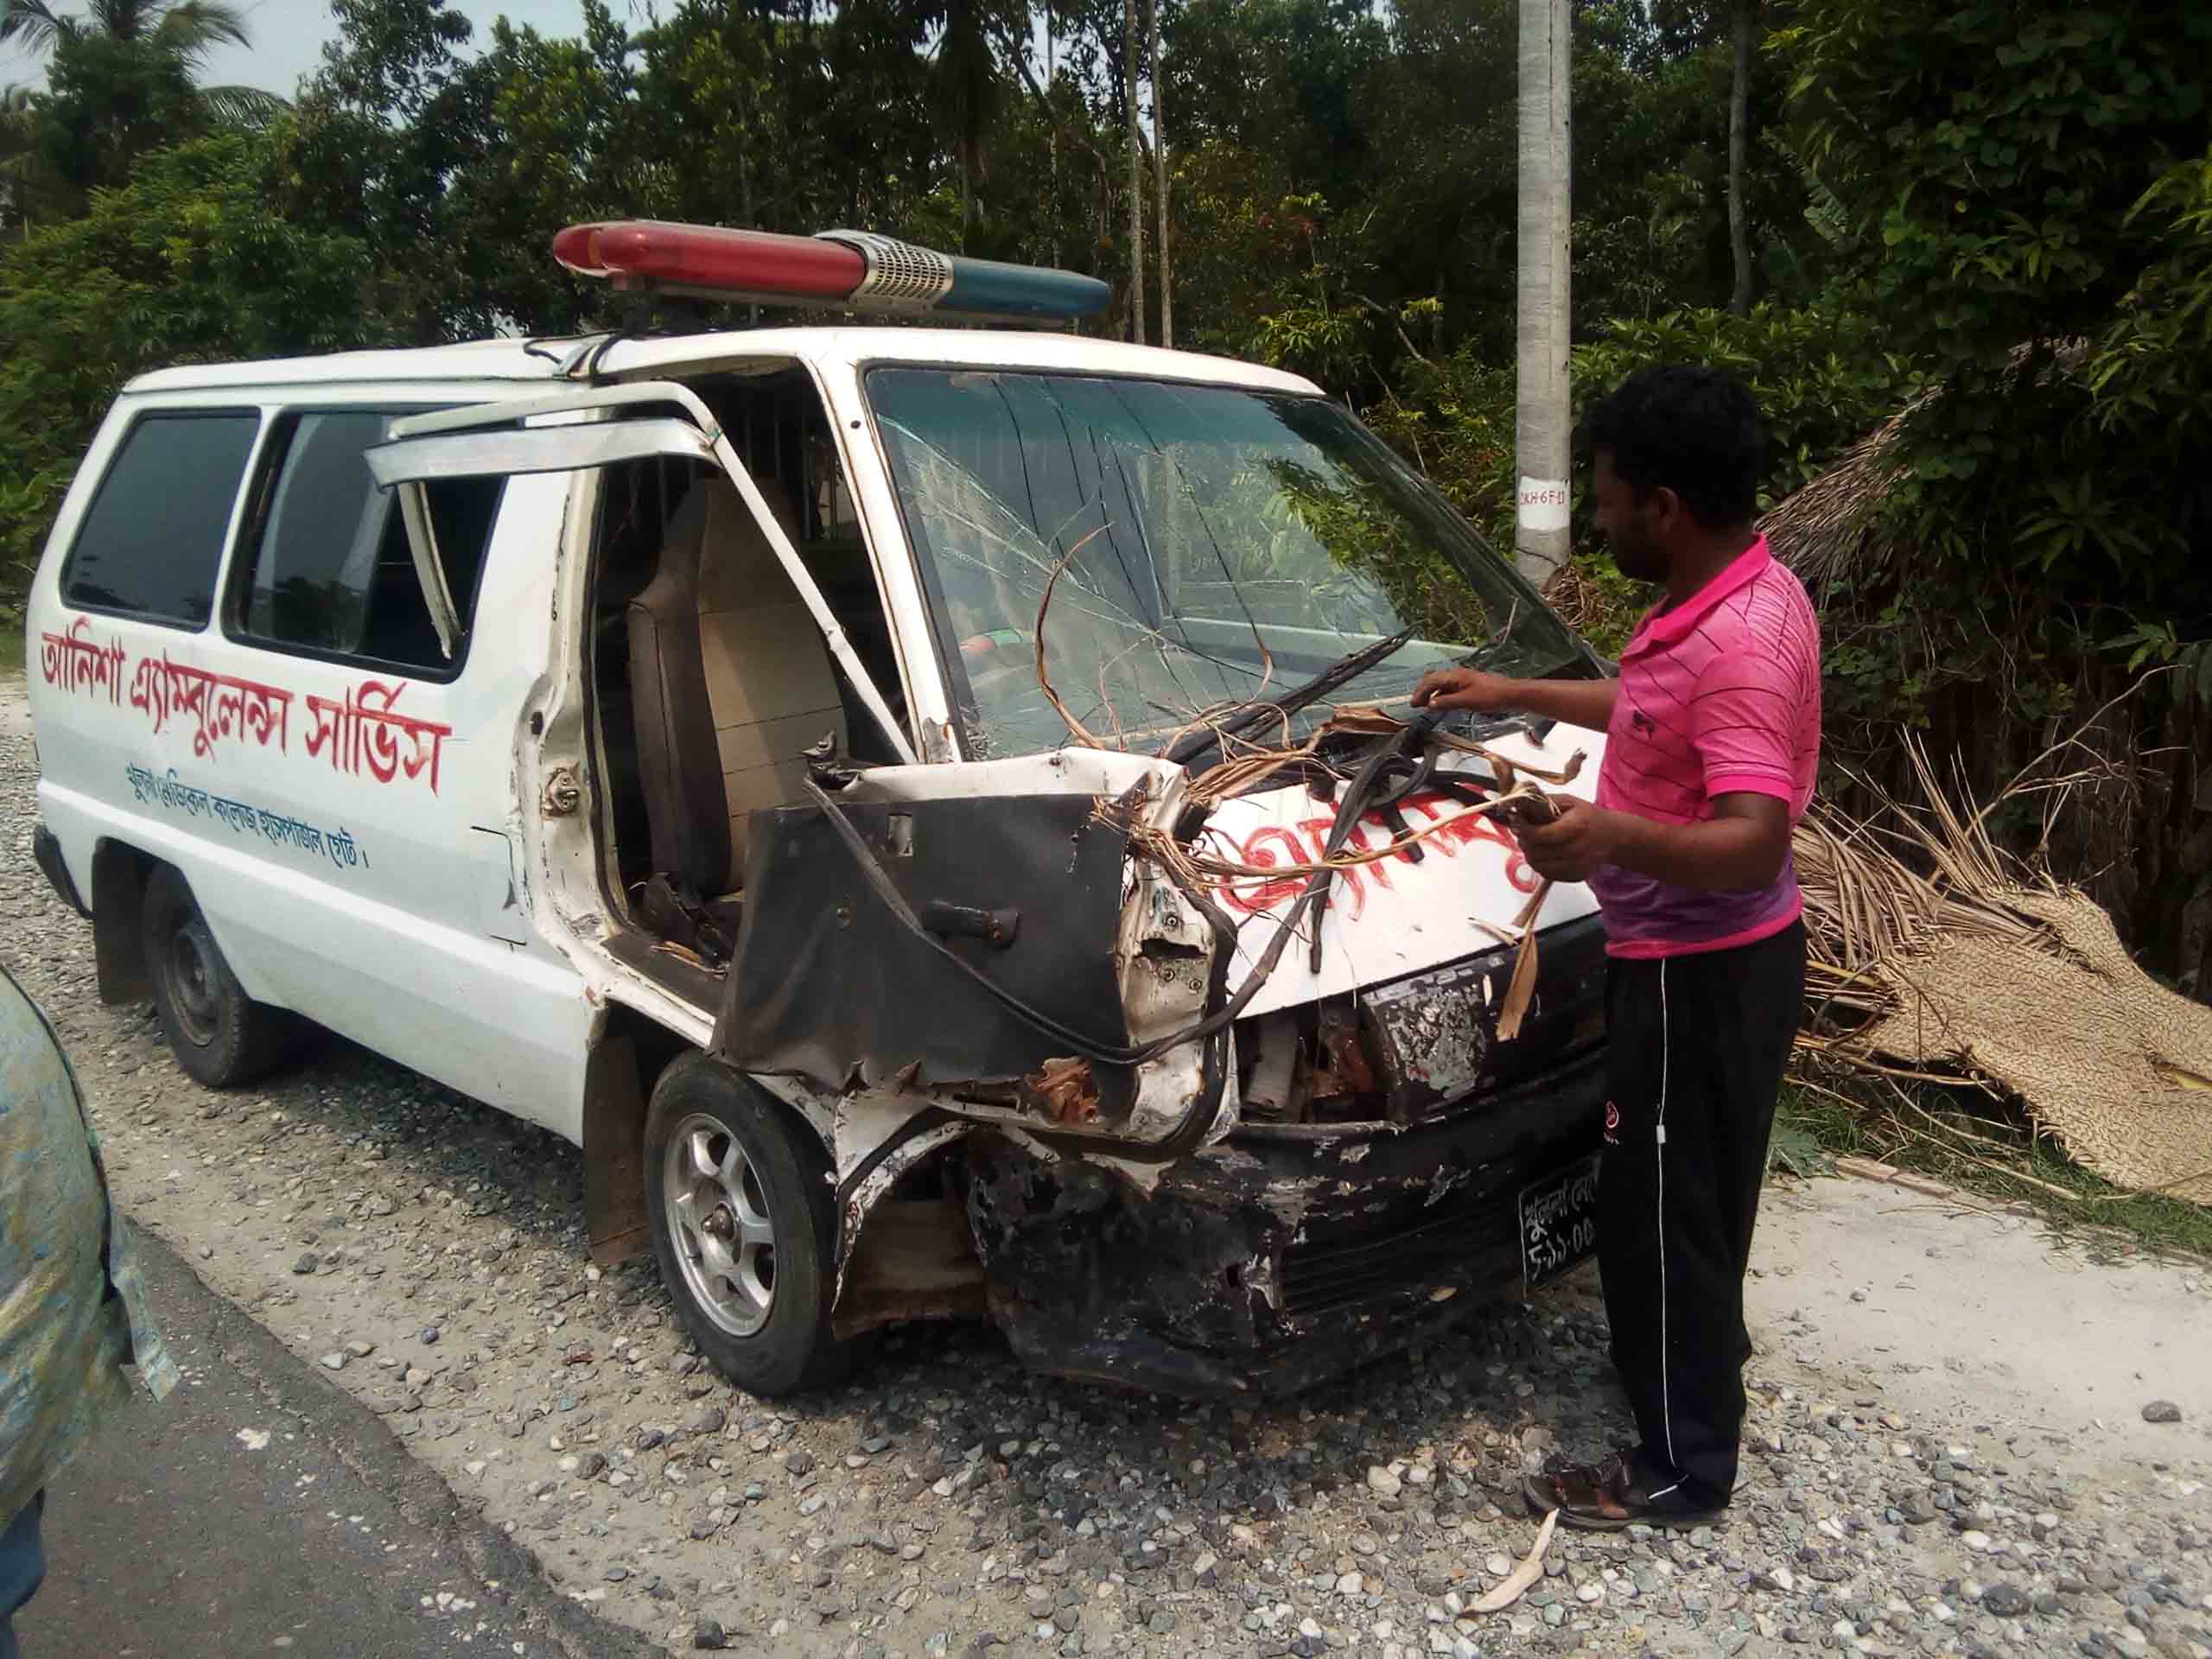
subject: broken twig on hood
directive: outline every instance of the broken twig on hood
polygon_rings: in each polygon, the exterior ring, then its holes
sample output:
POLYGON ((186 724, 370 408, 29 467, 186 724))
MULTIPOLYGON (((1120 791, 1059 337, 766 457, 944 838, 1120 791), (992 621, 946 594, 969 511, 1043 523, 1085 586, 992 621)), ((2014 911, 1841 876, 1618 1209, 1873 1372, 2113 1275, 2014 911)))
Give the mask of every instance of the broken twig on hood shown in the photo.
MULTIPOLYGON (((1516 1039, 1533 1000, 1537 977, 1537 935, 1535 921, 1553 888, 1553 880, 1545 879, 1516 922, 1521 931, 1513 973, 1495 1025, 1496 1041, 1505 1042, 1516 1039)), ((1510 799, 1529 787, 1519 785, 1513 794, 1501 799, 1510 799)))
POLYGON ((1106 523, 1078 539, 1055 563, 1040 600, 1034 632, 1035 669, 1040 688, 1072 735, 1089 748, 1106 748, 1120 746, 1105 743, 1088 730, 1066 705, 1051 683, 1046 667, 1046 620, 1058 582, 1071 562, 1085 545, 1111 527, 1106 523))
POLYGON ((1559 1513, 1555 1509, 1546 1514, 1530 1552, 1503 1580, 1472 1604, 1471 1611, 1478 1614, 1502 1611, 1514 1604, 1544 1575, 1543 1560, 1556 1529, 1559 1513))

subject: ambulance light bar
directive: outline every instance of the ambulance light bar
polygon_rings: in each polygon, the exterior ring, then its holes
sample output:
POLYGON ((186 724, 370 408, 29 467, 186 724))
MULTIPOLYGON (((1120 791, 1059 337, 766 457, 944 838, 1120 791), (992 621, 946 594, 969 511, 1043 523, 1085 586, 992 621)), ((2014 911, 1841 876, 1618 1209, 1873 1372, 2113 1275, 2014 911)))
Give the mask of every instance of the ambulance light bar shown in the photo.
POLYGON ((618 288, 640 287, 719 299, 916 315, 932 314, 1057 322, 1098 314, 1110 300, 1106 283, 1071 272, 943 254, 868 232, 833 230, 811 238, 688 224, 636 220, 570 226, 554 237, 553 254, 564 267, 582 276, 611 278, 618 288))

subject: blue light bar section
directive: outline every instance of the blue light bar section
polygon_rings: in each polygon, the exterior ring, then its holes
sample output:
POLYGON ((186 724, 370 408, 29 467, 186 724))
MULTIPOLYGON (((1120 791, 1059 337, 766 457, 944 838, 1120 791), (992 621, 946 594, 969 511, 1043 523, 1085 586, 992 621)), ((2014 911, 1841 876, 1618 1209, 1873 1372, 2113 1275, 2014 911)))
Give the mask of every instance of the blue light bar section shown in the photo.
POLYGON ((1107 308, 1112 296, 1109 284, 1098 279, 1061 270, 951 256, 952 279, 950 289, 936 305, 938 310, 982 315, 1018 316, 1039 320, 1070 320, 1097 315, 1107 308))

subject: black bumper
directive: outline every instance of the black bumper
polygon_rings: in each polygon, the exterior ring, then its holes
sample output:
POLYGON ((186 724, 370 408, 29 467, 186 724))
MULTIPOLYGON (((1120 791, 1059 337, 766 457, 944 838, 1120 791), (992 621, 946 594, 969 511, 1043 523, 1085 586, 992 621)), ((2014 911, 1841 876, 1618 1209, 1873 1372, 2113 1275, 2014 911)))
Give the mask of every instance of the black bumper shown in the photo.
POLYGON ((1099 1165, 1069 1159, 1050 1164, 997 1137, 979 1137, 969 1151, 971 1224, 988 1279, 992 1312, 1019 1357, 1033 1370, 1192 1397, 1291 1394, 1427 1337, 1520 1281, 1518 1195, 1523 1185, 1595 1151, 1601 1140, 1605 1091, 1601 1045, 1514 1086, 1481 1097, 1441 1120, 1402 1130, 1255 1125, 1166 1169, 1149 1196, 1099 1165))
POLYGON ((35 830, 33 850, 35 861, 47 877, 57 895, 80 918, 89 916, 89 912, 80 899, 60 850, 58 839, 41 823, 35 830))

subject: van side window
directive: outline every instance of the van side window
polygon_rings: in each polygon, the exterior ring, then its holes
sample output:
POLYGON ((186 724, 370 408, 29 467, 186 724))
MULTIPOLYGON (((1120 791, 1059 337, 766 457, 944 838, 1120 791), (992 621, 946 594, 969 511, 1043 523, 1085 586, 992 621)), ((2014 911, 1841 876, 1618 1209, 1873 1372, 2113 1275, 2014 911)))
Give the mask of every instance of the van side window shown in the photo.
POLYGON ((405 410, 302 412, 287 416, 264 470, 231 609, 232 631, 243 639, 300 654, 402 665, 433 678, 458 673, 474 609, 479 576, 503 486, 499 478, 440 480, 427 486, 432 524, 463 634, 451 661, 441 648, 414 567, 397 494, 377 488, 364 459, 364 449, 384 441, 391 422, 405 410))
POLYGON ((198 628, 207 622, 234 503, 260 422, 254 411, 148 413, 132 424, 99 486, 75 538, 62 575, 62 597, 68 605, 122 613, 156 621, 198 628))

